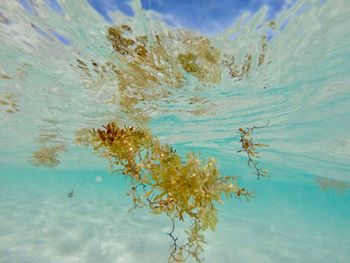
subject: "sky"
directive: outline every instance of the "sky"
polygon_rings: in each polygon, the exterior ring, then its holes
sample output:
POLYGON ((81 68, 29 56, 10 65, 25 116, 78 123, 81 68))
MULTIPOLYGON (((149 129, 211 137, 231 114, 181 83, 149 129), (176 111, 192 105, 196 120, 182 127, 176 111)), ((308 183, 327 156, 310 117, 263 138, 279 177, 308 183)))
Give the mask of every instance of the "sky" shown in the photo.
MULTIPOLYGON (((199 31, 205 33, 214 33, 228 27, 243 13, 247 11, 254 13, 260 9, 264 5, 268 6, 268 18, 272 18, 281 10, 291 5, 294 0, 141 0, 143 9, 156 11, 162 14, 168 24, 175 26, 181 26, 199 31)), ((128 15, 132 15, 133 11, 128 4, 129 0, 88 0, 91 6, 105 18, 108 22, 112 22, 108 12, 118 10, 128 15)))
MULTIPOLYGON (((273 19, 279 11, 290 6, 296 0, 141 0, 143 9, 156 11, 161 14, 165 22, 171 26, 184 27, 208 34, 214 34, 222 31, 233 24, 236 18, 238 18, 242 13, 247 12, 254 13, 260 9, 264 5, 268 6, 268 18, 273 19)), ((85 0, 109 23, 113 23, 109 13, 116 11, 120 11, 125 14, 131 16, 133 15, 133 11, 129 4, 131 0, 85 0)), ((64 11, 60 5, 60 0, 44 0, 48 5, 61 15, 64 11)), ((34 14, 35 10, 31 5, 31 0, 18 0, 25 9, 30 13, 34 14)))

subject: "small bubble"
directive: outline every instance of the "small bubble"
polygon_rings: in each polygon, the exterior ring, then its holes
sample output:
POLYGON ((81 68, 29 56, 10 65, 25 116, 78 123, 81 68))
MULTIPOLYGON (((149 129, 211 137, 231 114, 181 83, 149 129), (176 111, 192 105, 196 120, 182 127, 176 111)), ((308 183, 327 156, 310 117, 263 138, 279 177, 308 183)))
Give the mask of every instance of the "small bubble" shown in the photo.
POLYGON ((97 181, 95 182, 99 182, 98 183, 102 181, 103 180, 102 176, 96 176, 95 180, 97 181))

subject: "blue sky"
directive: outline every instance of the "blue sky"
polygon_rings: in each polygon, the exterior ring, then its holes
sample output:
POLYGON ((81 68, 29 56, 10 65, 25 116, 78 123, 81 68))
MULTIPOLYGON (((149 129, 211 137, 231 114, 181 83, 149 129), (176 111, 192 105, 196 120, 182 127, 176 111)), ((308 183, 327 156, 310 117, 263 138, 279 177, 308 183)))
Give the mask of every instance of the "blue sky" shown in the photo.
MULTIPOLYGON (((232 25, 233 21, 245 11, 249 11, 253 13, 259 10, 263 5, 267 5, 269 9, 268 17, 272 18, 285 7, 294 1, 292 0, 141 0, 143 8, 147 10, 153 10, 163 14, 167 17, 166 21, 168 24, 179 25, 206 33, 214 33, 232 25)), ((133 11, 128 4, 129 0, 88 0, 91 6, 95 8, 107 21, 111 22, 111 19, 108 14, 111 11, 119 10, 128 15, 132 15, 133 11)))
MULTIPOLYGON (((252 13, 256 12, 264 5, 268 6, 268 15, 271 19, 284 8, 291 5, 295 0, 141 0, 142 7, 147 10, 152 10, 161 13, 168 24, 176 26, 181 26, 199 31, 203 33, 213 34, 217 33, 230 26, 243 12, 248 11, 252 13)), ((130 0, 86 0, 107 22, 112 23, 109 13, 118 10, 129 16, 133 16, 133 11, 129 4, 130 0)), ((60 0, 44 0, 48 5, 61 15, 64 11, 60 5, 60 0)), ((19 0, 23 7, 30 13, 34 15, 36 11, 29 0, 19 0)))

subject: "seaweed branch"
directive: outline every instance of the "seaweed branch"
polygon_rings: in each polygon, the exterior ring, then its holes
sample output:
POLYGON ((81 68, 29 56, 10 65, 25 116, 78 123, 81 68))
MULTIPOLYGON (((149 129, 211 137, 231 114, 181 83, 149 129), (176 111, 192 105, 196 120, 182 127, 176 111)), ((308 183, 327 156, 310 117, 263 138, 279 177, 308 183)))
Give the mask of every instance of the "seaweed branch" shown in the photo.
POLYGON ((203 262, 200 257, 205 241, 203 232, 209 229, 214 231, 218 220, 216 204, 222 202, 222 196, 239 198, 243 196, 248 199, 253 197, 252 193, 238 185, 237 177, 231 176, 221 176, 218 169, 214 158, 210 158, 206 161, 200 160, 196 154, 191 152, 187 154, 186 161, 182 159, 170 145, 160 143, 158 139, 152 136, 147 129, 130 127, 118 127, 115 123, 111 122, 99 129, 85 130, 78 134, 77 143, 86 146, 92 146, 95 152, 110 161, 111 165, 121 167, 122 174, 128 176, 132 181, 133 185, 128 194, 132 199, 135 208, 147 207, 152 214, 166 214, 172 223, 172 229, 168 234, 172 241, 170 248, 169 262, 173 263, 184 262, 190 257, 197 262, 203 262), (194 222, 190 228, 186 230, 187 242, 183 244, 178 244, 178 239, 174 234, 176 220, 185 221, 185 217, 194 222))
POLYGON ((259 165, 257 158, 261 158, 257 150, 258 147, 267 147, 268 145, 266 144, 256 143, 253 141, 252 134, 253 133, 255 129, 259 129, 267 127, 269 124, 269 120, 265 125, 261 126, 254 126, 249 128, 243 129, 244 128, 239 128, 238 132, 240 133, 240 138, 241 148, 243 148, 237 152, 244 152, 247 154, 248 160, 247 162, 249 167, 254 168, 255 172, 257 176, 259 180, 261 176, 264 177, 267 175, 268 171, 267 169, 261 168, 257 165, 259 165))
POLYGON ((172 244, 169 249, 170 251, 170 259, 176 259, 176 255, 178 250, 178 246, 177 243, 178 237, 176 237, 173 235, 175 230, 175 219, 173 218, 171 219, 172 223, 172 228, 170 232, 166 234, 171 238, 172 242, 172 244))

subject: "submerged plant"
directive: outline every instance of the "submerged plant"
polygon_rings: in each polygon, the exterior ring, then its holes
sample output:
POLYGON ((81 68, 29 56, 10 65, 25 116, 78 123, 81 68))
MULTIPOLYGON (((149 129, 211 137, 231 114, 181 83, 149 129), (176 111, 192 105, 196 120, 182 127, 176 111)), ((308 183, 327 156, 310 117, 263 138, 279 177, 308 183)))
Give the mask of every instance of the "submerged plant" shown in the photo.
POLYGON ((33 165, 38 166, 54 167, 58 165, 60 162, 57 157, 58 157, 58 154, 64 152, 66 149, 65 145, 61 144, 57 145, 46 146, 41 148, 33 152, 32 153, 32 157, 30 161, 33 165))
POLYGON ((202 162, 195 153, 189 152, 184 161, 173 148, 165 144, 161 144, 159 140, 153 136, 145 129, 130 127, 118 127, 113 121, 101 128, 81 131, 77 138, 77 143, 81 145, 90 146, 103 157, 108 159, 112 167, 119 167, 118 171, 131 178, 133 185, 128 194, 133 200, 134 208, 141 207, 147 207, 153 214, 166 214, 172 223, 172 231, 168 234, 171 238, 173 243, 170 249, 169 262, 183 262, 190 257, 201 263, 200 253, 204 250, 202 246, 205 242, 203 232, 208 229, 214 231, 218 220, 216 204, 222 202, 222 196, 233 197, 239 197, 243 196, 248 199, 252 197, 252 193, 238 185, 237 177, 220 175, 215 159, 210 158, 202 162), (176 221, 185 221, 186 218, 192 221, 191 227, 186 231, 187 241, 178 245, 178 239, 174 235, 176 221))
POLYGON ((255 174, 258 176, 258 180, 261 176, 266 176, 268 172, 267 169, 265 169, 258 167, 259 162, 256 159, 261 157, 257 151, 257 148, 261 147, 265 147, 269 146, 266 144, 256 143, 254 142, 252 137, 251 136, 255 129, 258 129, 266 127, 270 124, 269 123, 268 121, 264 126, 254 126, 249 128, 243 129, 244 128, 239 128, 238 132, 240 133, 240 138, 241 148, 243 148, 237 152, 244 152, 247 154, 248 160, 247 162, 249 167, 253 168, 255 170, 255 174))

